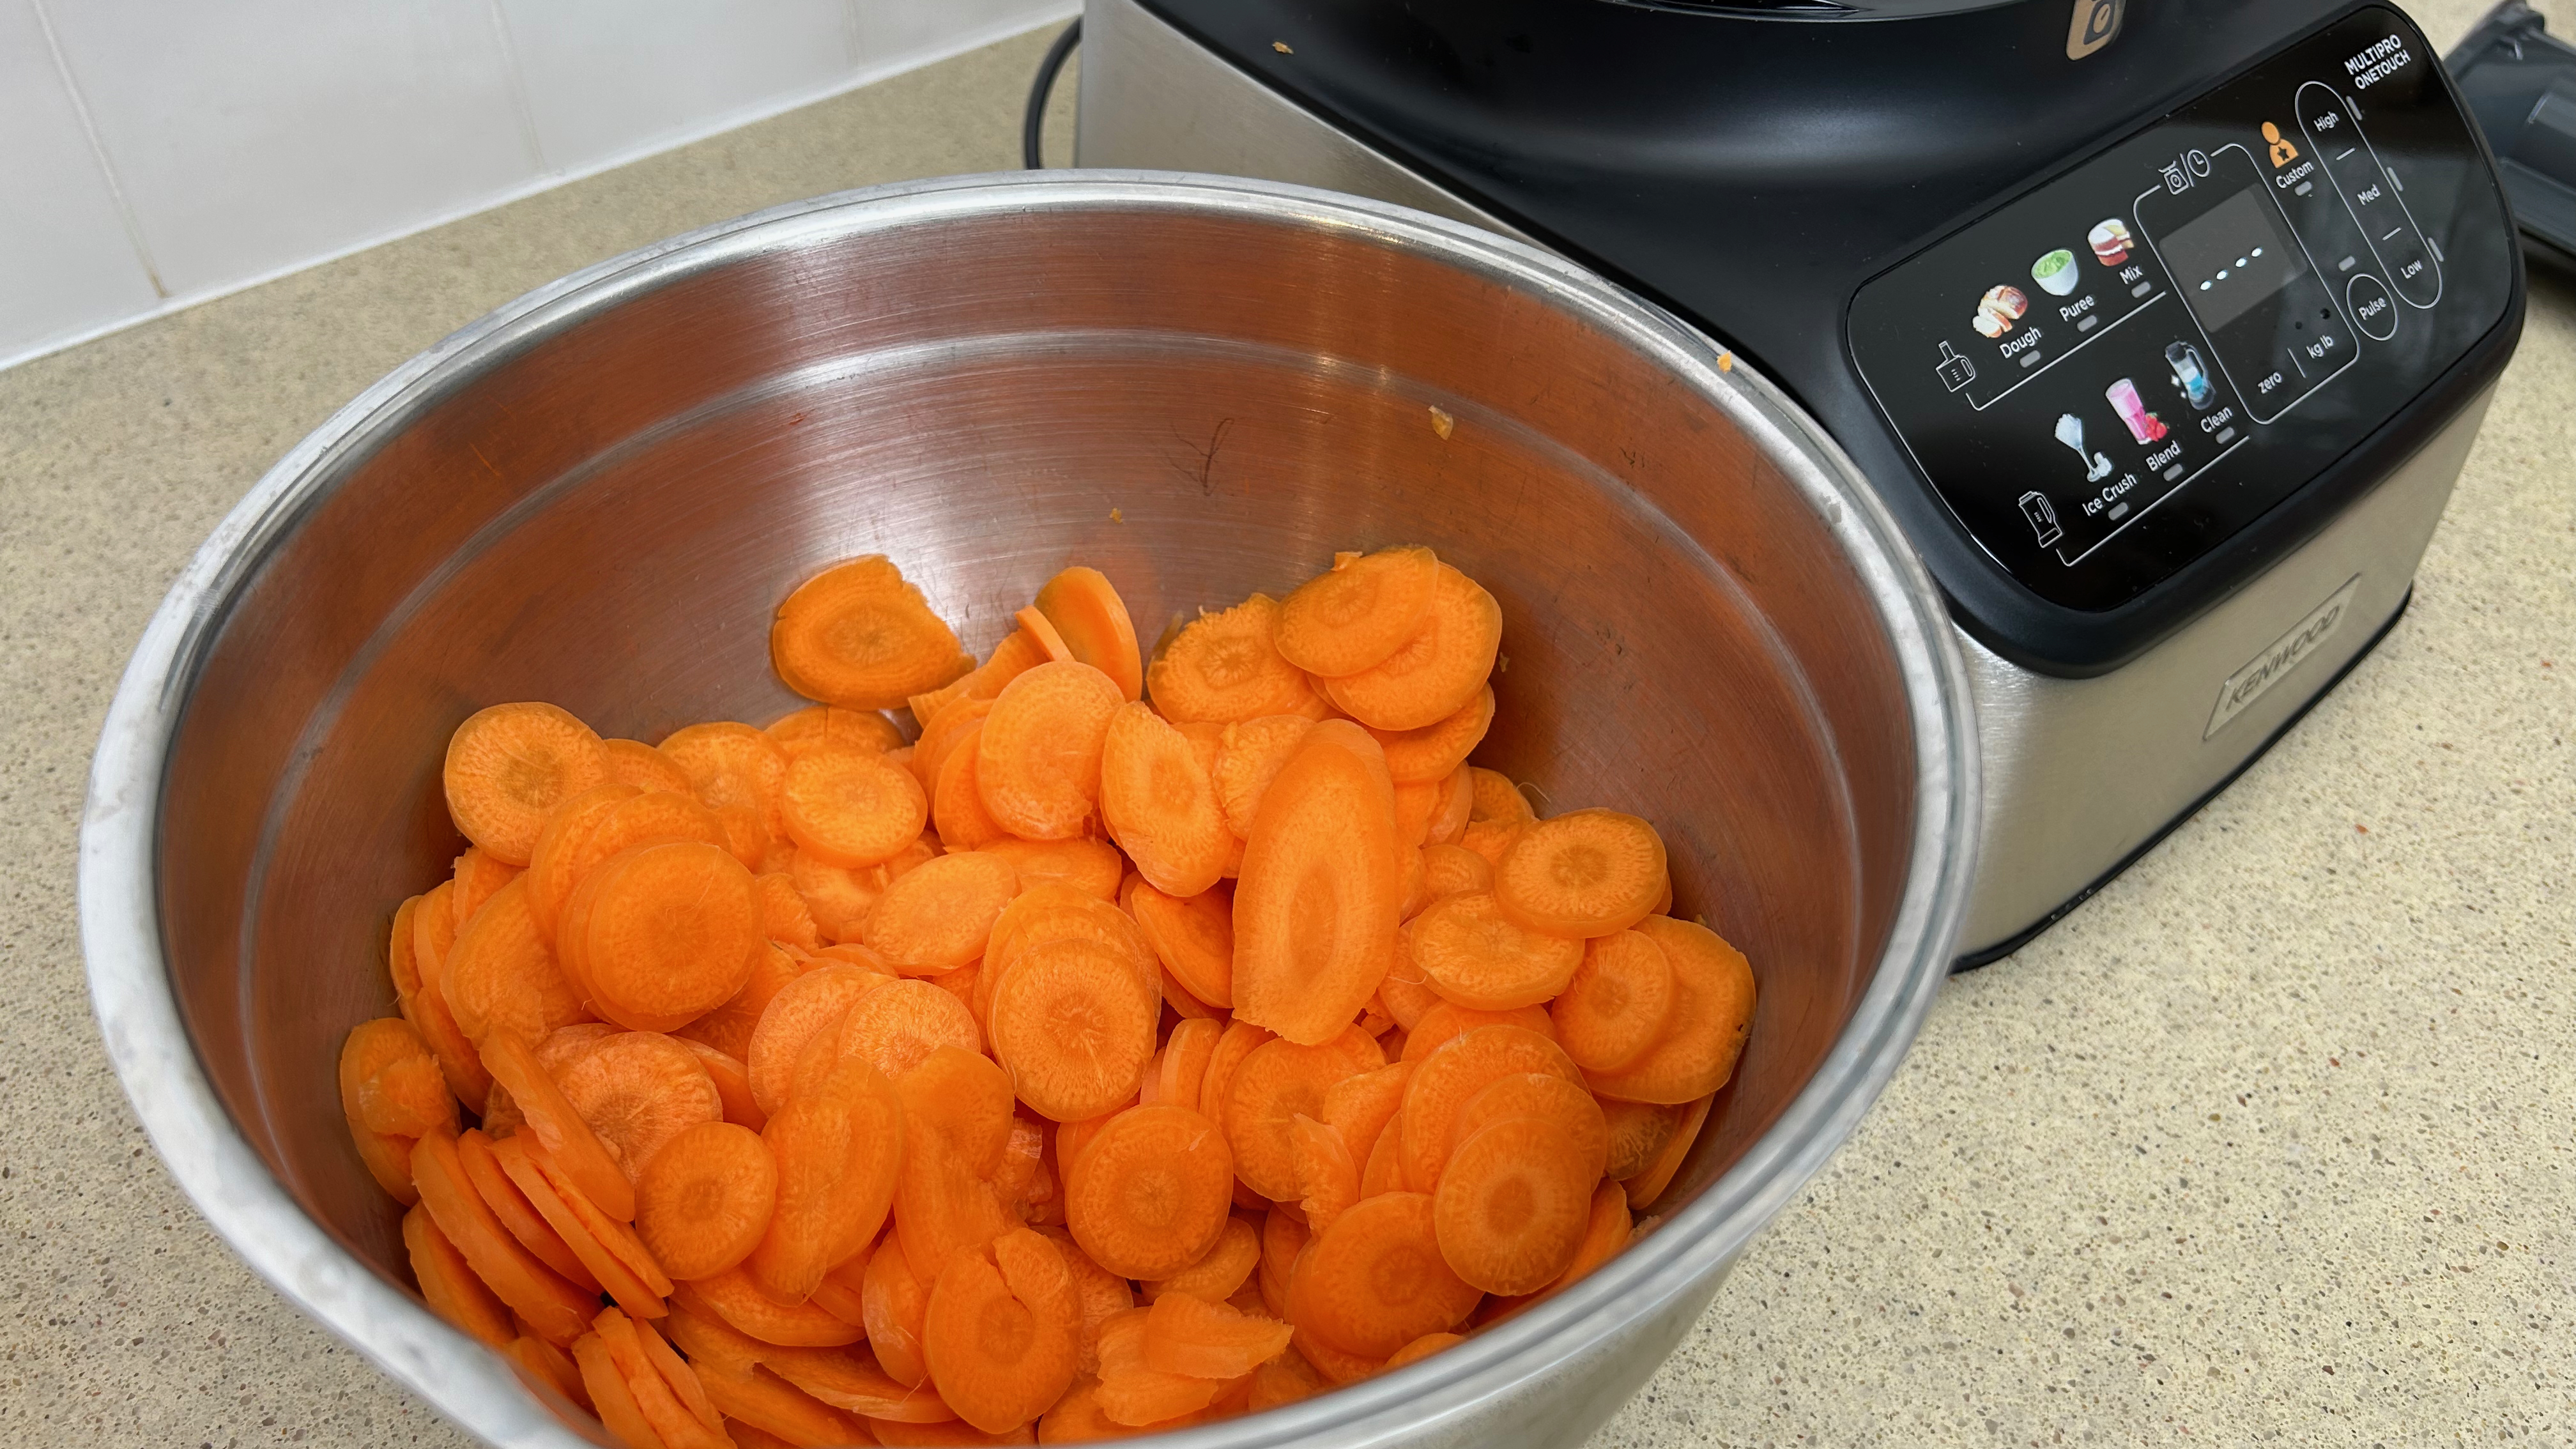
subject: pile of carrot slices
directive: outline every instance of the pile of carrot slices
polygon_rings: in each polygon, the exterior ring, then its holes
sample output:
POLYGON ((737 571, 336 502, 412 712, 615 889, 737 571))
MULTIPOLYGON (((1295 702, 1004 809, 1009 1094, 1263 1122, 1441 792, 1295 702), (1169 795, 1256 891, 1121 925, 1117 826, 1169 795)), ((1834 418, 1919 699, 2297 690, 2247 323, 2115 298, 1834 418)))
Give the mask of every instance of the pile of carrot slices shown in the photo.
POLYGON ((1165 1429, 1288 1403, 1421 1358, 1579 1278, 1625 1247, 1672 1180, 1741 1051, 1755 999, 1746 959, 1704 926, 1673 917, 1663 841, 1643 819, 1595 808, 1541 818, 1507 778, 1465 763, 1491 725, 1501 610, 1484 588, 1422 547, 1346 555, 1281 601, 1260 595, 1176 629, 1147 663, 1121 597, 1091 568, 1058 574, 980 664, 886 558, 846 561, 795 590, 773 623, 773 667, 814 705, 769 725, 695 724, 654 745, 607 738, 547 703, 498 704, 457 727, 443 767, 448 811, 469 843, 449 878, 394 912, 388 962, 401 1013, 354 1029, 338 1063, 342 1106, 368 1172, 408 1208, 401 1235, 427 1305, 637 1448, 1068 1442, 1165 1429))

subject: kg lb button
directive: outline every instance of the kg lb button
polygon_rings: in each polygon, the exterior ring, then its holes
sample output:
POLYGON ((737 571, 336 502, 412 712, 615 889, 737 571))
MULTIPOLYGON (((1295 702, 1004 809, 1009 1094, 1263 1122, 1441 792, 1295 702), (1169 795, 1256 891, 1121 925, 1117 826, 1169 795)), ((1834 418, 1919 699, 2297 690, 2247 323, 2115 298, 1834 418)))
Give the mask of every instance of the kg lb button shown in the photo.
POLYGON ((2386 286, 2374 275, 2363 273, 2353 277, 2348 284, 2347 301, 2356 325, 2364 335, 2375 341, 2385 342, 2392 338, 2398 326, 2398 311, 2386 286))

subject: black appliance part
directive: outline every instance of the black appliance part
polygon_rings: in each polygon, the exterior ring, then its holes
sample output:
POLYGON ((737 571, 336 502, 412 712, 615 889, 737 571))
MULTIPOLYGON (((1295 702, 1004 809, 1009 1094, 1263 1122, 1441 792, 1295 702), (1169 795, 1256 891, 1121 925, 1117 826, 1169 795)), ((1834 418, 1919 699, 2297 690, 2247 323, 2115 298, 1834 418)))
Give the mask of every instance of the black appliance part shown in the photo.
POLYGON ((2528 247, 2535 257, 2565 268, 2576 268, 2576 47, 2546 33, 2545 17, 2520 0, 2505 0, 2479 22, 2445 60, 2461 94, 2496 152, 2504 187, 2528 247))

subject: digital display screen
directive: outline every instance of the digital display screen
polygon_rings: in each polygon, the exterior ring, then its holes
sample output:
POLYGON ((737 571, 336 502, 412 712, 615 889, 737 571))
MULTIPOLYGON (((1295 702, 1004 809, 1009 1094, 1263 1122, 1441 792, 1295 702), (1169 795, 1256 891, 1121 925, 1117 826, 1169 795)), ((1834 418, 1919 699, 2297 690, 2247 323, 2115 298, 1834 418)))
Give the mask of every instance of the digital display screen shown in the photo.
POLYGON ((2182 297, 2205 329, 2215 333, 2300 276, 2308 268, 2305 258, 2282 233, 2262 195, 2247 189, 2219 203, 2163 240, 2159 249, 2182 297))

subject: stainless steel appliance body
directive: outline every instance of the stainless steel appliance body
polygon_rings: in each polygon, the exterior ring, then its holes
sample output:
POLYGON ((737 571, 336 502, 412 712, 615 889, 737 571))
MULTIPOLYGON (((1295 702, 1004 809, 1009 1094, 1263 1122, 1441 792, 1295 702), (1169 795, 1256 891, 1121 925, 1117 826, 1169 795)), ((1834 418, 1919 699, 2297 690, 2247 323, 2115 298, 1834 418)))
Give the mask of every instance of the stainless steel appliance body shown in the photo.
POLYGON ((408 1289, 393 1209, 350 1150, 332 1086, 336 1048, 352 1024, 392 1010, 382 942, 395 903, 440 877, 459 848, 439 796, 443 741, 468 711, 502 699, 547 698, 629 738, 712 717, 764 721, 796 706, 768 670, 765 627, 779 598, 821 563, 862 552, 890 553, 980 652, 1048 574, 1077 559, 1107 571, 1148 633, 1200 606, 1286 588, 1342 547, 1424 539, 1493 589, 1506 614, 1502 723, 1479 756, 1561 799, 1644 811, 1668 833, 1678 901, 1748 950, 1762 993, 1748 1051, 1654 1229, 1594 1277, 1445 1354, 1317 1400, 1176 1436, 1188 1445, 1574 1445, 1617 1408, 1697 1318, 1732 1259, 1847 1134, 1895 1067, 1945 973, 1973 866, 1976 764, 1965 667, 1928 579, 1846 460, 1762 379, 1577 267, 1480 231, 1357 199, 1255 181, 1051 173, 907 185, 789 206, 611 261, 516 301, 392 373, 289 453, 210 538, 147 630, 107 719, 82 835, 81 911, 91 985, 109 1051, 155 1147, 219 1232, 279 1289, 472 1432, 497 1445, 570 1445, 576 1437, 497 1360, 428 1315, 408 1289))
MULTIPOLYGON (((1951 543, 1952 515, 1906 511, 1915 481, 1894 475, 1923 465, 1913 451, 1885 451, 1872 475, 1919 547, 1944 545, 1965 560, 1935 573, 1948 592, 1976 698, 1986 785, 1980 836, 1981 871, 1961 946, 1962 964, 1978 964, 2010 951, 2075 906, 2251 763, 2392 626, 2406 605, 2416 568, 2485 412, 2492 384, 2484 381, 2452 401, 2420 404, 2434 410, 2416 438, 2321 507, 2303 535, 2242 545, 2256 555, 2227 582, 2169 581, 2161 592, 2193 594, 2171 611, 2176 622, 2116 659, 2091 659, 2072 669, 2020 647, 1974 618, 1965 587, 1993 588, 1999 559, 1985 535, 1963 553, 1951 543)), ((1186 32, 1139 0, 1088 0, 1083 20, 1078 156, 1081 163, 1263 176, 1378 197, 1547 245, 1657 296, 1720 339, 1742 345, 1720 281, 1713 300, 1693 313, 1672 271, 1621 270, 1614 249, 1636 240, 1607 227, 1598 236, 1577 235, 1567 217, 1584 209, 1582 161, 1542 155, 1530 170, 1547 167, 1553 230, 1468 184, 1515 171, 1514 134, 1499 128, 1464 138, 1444 136, 1407 150, 1403 133, 1368 134, 1358 122, 1323 112, 1288 89, 1282 78, 1344 62, 1283 22, 1282 56, 1258 56, 1263 73, 1207 36, 1186 32), (1460 159, 1472 140, 1491 172, 1460 159)), ((1691 100, 1675 97, 1669 134, 1659 113, 1622 130, 1620 118, 1549 116, 1528 119, 1532 149, 1594 147, 1604 158, 1631 144, 1646 156, 1634 175, 1652 178, 1680 172, 1699 154, 1732 157, 1762 148, 1749 138, 1698 136, 1684 129, 1691 100)), ((1811 126, 1796 140, 1782 137, 1777 165, 1745 159, 1741 175, 1696 176, 1688 183, 1712 192, 1706 206, 1731 228, 1776 226, 1813 237, 1824 225, 1808 216, 1789 221, 1785 202, 1762 197, 1795 192, 1787 173, 1802 166, 1824 170, 1806 137, 1831 133, 1811 126), (1730 180, 1747 190, 1738 207, 1724 190, 1730 180)), ((1531 48, 1510 21, 1494 20, 1495 42, 1478 55, 1485 20, 1473 18, 1443 25, 1437 15, 1412 43, 1455 45, 1461 94, 1513 84, 1493 79, 1496 68, 1545 69, 1546 51, 1516 59, 1509 52, 1531 48)), ((1769 38, 1801 26, 1677 15, 1642 19, 1587 0, 1559 7, 1576 18, 1591 13, 1677 39, 1719 24, 1769 38)), ((1363 73, 1353 60, 1345 71, 1317 69, 1312 94, 1332 93, 1356 114, 1359 99, 1401 93, 1383 74, 1363 73)), ((1991 277, 1976 276, 1951 321, 1964 324, 1987 280, 2015 281, 2045 304, 2059 300, 2000 262, 2027 263, 2029 256, 1995 254, 1991 277)), ((2010 462, 1987 450, 1966 465, 1970 474, 2010 494, 2055 482, 2021 480, 2010 462)), ((2203 494, 2227 486, 2228 479, 2183 473, 2201 463, 2164 464, 2166 482, 2147 469, 2105 484, 2105 492, 2143 479, 2151 487, 2199 483, 2203 494)), ((1811 22, 1819 71, 1834 68, 1856 21, 1811 22)), ((2090 398, 2096 441, 2118 425, 2093 381, 2070 394, 2090 398)), ((2023 73, 1989 55, 1986 69, 1962 74, 1961 83, 2002 85, 2023 73)), ((1875 181, 1891 198, 1933 188, 1917 170, 1875 181)), ((1515 116, 1539 87, 1524 78, 1519 103, 1487 96, 1488 118, 1515 116)), ((2410 299, 2389 303, 2391 316, 2403 312, 2409 342, 2424 330, 2423 313, 2410 299)), ((2502 263, 2515 288, 2507 328, 2519 327, 2519 277, 2507 242, 2502 263)), ((1872 32, 1931 34, 1928 22, 1869 22, 1872 32)), ((2371 285, 2372 257, 2366 252, 2335 273, 2338 284, 2354 269, 2371 285)), ((1817 372, 1852 368, 1851 352, 1836 346, 1817 372)), ((1929 336, 1908 339, 1929 374, 1935 355, 1929 336)), ((1698 82, 1716 90, 1743 83, 1737 75, 1708 72, 1698 82)), ((1925 256, 1970 245, 1957 236, 1937 242, 1927 235, 1925 256)), ((1841 319, 1842 298, 1820 296, 1813 311, 1841 319)), ((2089 365, 2052 356, 2046 371, 2065 376, 2089 365)), ((1857 455, 1866 441, 1855 426, 1833 431, 1857 455)), ((2086 211, 2067 233, 2078 248, 2095 212, 2086 211)), ((2126 99, 2114 89, 2104 99, 2112 128, 2126 99)), ((2364 362, 2376 366, 2383 340, 2364 336, 2364 362)), ((1746 282, 1744 295, 1809 284, 1746 282)), ((1658 263, 1669 269, 1692 248, 1684 239, 1658 263)), ((1949 203, 1968 217, 1981 205, 1972 193, 1949 203)), ((2188 405, 2159 403, 2165 417, 2195 416, 2188 405)), ((1811 409, 1818 402, 1801 383, 1818 383, 1812 375, 1791 381, 1811 409)), ((1903 250, 1861 266, 1861 277, 1905 255, 1903 250)), ((2290 122, 2295 97, 2283 86, 2279 115, 2290 122)), ((2208 345, 2188 324, 2169 318, 2175 333, 2208 345)), ((2009 354, 1986 364, 1988 378, 2009 370, 2009 354)), ((2051 558, 2035 567, 2058 574, 2072 571, 2051 558)), ((2051 460, 2065 457, 2045 439, 2037 446, 2051 460)), ((1419 115, 1430 111, 1416 96, 1401 97, 1419 115)), ((2189 31, 2203 22, 2158 16, 2189 31)), ((1961 324, 1960 350, 1979 340, 1961 324)), ((1626 187, 1635 177, 1624 173, 1602 187, 1626 187)), ((2141 311, 2152 309, 2170 298, 2151 294, 2141 311)), ((2012 176, 2016 185, 2037 179, 2026 170, 2012 176)), ((2066 138, 2051 135, 2035 144, 2042 148, 2066 138)), ((2299 188, 2291 204, 2315 199, 2299 188)), ((1846 420, 1871 406, 1859 399, 1846 420)), ((2050 11, 2063 29, 2065 6, 2050 11)), ((2342 403, 2331 396, 2308 410, 2342 403)), ((2004 224, 1978 221, 1969 232, 2004 224)), ((1919 420, 1900 418, 1900 433, 1919 420)), ((1927 56, 1927 71, 1945 67, 1927 56)))

